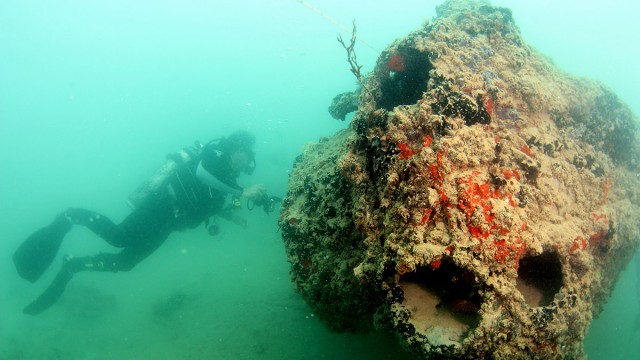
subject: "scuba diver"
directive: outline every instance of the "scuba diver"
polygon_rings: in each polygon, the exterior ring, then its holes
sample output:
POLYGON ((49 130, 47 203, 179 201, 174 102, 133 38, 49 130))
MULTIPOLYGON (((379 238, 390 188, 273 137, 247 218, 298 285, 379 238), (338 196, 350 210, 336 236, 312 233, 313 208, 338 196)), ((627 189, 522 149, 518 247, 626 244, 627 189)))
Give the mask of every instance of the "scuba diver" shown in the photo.
POLYGON ((236 181, 241 172, 251 174, 255 167, 253 148, 256 139, 250 132, 238 131, 225 138, 214 140, 205 145, 197 143, 195 147, 184 149, 176 154, 169 155, 166 164, 158 172, 139 187, 129 198, 128 204, 134 209, 120 224, 116 224, 103 215, 86 209, 71 208, 58 215, 52 223, 29 236, 14 253, 13 260, 19 275, 30 282, 36 282, 53 261, 64 237, 75 224, 85 226, 112 246, 123 249, 118 253, 101 253, 92 256, 76 257, 64 255, 62 268, 47 289, 35 300, 23 309, 25 314, 36 315, 51 307, 60 297, 74 274, 83 271, 117 272, 130 270, 162 245, 171 232, 194 228, 203 223, 208 224, 209 218, 215 215, 234 220, 231 207, 225 207, 226 195, 232 194, 237 206, 240 197, 247 198, 247 206, 261 206, 269 213, 281 199, 267 195, 263 185, 257 184, 244 188, 240 187, 236 181))

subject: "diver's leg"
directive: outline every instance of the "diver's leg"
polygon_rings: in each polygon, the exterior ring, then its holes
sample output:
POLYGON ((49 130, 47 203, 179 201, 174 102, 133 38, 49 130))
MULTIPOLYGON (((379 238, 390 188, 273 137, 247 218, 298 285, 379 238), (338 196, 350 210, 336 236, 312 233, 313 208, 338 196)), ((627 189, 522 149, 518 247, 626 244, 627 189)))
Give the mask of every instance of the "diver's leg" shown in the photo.
POLYGON ((132 212, 118 225, 105 216, 92 211, 80 208, 69 208, 64 214, 72 223, 84 226, 102 238, 111 245, 116 247, 123 248, 134 245, 142 239, 155 238, 167 228, 175 221, 175 216, 173 204, 170 198, 157 196, 142 204, 132 212))
POLYGON ((31 282, 36 282, 51 264, 57 253, 63 239, 74 224, 85 226, 104 239, 111 245, 117 247, 124 247, 129 239, 123 236, 121 229, 105 216, 89 210, 77 208, 70 208, 57 216, 53 223, 33 233, 18 247, 13 256, 13 261, 20 276, 31 282))
POLYGON ((105 240, 111 245, 117 247, 125 247, 125 240, 122 235, 120 230, 116 224, 104 215, 88 210, 80 208, 70 208, 63 213, 72 223, 84 226, 105 240))
POLYGON ((74 274, 81 271, 95 271, 108 272, 129 271, 158 248, 162 244, 169 234, 169 231, 159 231, 152 237, 144 238, 133 246, 125 248, 118 254, 103 253, 93 256, 79 257, 65 256, 62 268, 56 277, 46 290, 34 301, 22 311, 27 314, 34 315, 39 314, 50 307, 58 301, 74 274))
POLYGON ((82 258, 73 258, 66 255, 63 260, 63 266, 48 288, 35 300, 22 310, 25 314, 34 315, 39 314, 53 305, 59 299, 67 285, 75 273, 92 268, 94 262, 92 257, 82 258))
POLYGON ((48 288, 35 300, 22 310, 25 314, 36 315, 46 310, 56 303, 63 293, 68 283, 76 273, 83 271, 107 271, 116 272, 120 270, 121 261, 119 260, 119 254, 106 254, 102 253, 94 256, 79 257, 65 256, 63 260, 63 266, 48 288))

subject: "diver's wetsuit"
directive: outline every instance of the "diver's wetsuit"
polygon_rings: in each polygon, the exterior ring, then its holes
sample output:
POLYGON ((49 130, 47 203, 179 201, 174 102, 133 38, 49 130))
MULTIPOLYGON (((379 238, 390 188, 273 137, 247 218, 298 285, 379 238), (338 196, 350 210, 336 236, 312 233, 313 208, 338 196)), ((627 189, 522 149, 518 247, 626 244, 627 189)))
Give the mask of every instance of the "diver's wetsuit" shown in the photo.
MULTIPOLYGON (((198 157, 188 162, 180 164, 164 186, 151 194, 124 219, 121 223, 117 225, 105 216, 85 209, 71 208, 59 215, 53 223, 39 232, 46 232, 48 228, 55 229, 56 236, 62 236, 71 229, 73 224, 83 225, 102 238, 111 245, 123 249, 118 253, 101 253, 93 256, 77 257, 65 256, 62 268, 52 283, 39 298, 25 308, 24 313, 36 314, 45 310, 55 303, 74 274, 80 271, 128 271, 156 250, 173 231, 194 228, 216 213, 220 213, 224 205, 226 194, 230 192, 240 194, 243 189, 236 184, 236 179, 239 173, 231 171, 230 156, 212 146, 206 146, 198 157), (223 189, 216 189, 204 184, 196 175, 199 166, 205 165, 208 174, 221 182, 223 189)), ((22 276, 33 282, 41 275, 22 276)))

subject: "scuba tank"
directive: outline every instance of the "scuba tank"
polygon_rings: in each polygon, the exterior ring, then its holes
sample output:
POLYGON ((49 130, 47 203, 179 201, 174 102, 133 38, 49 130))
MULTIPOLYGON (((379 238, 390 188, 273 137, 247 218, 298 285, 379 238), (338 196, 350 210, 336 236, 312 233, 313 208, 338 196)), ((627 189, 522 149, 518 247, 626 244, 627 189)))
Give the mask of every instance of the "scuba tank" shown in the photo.
POLYGON ((167 155, 167 160, 153 175, 137 187, 135 191, 130 194, 126 202, 131 209, 135 209, 145 202, 148 197, 155 194, 167 185, 171 177, 175 174, 178 167, 191 161, 199 157, 204 146, 197 140, 192 147, 183 149, 175 153, 167 155))

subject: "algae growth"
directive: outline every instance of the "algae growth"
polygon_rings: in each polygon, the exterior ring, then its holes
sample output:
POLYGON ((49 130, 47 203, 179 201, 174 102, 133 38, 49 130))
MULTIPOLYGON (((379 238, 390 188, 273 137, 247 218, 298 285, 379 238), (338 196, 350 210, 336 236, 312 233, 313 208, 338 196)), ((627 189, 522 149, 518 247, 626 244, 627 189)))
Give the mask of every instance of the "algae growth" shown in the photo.
POLYGON ((452 0, 438 7, 438 15, 432 22, 388 46, 379 57, 374 71, 362 79, 362 89, 334 101, 336 117, 343 118, 353 96, 359 96, 358 109, 348 129, 307 147, 295 163, 279 220, 296 288, 330 328, 342 331, 389 331, 420 358, 583 358, 582 342, 592 317, 599 313, 619 275, 638 246, 640 208, 637 118, 608 89, 596 82, 566 74, 524 43, 508 9, 490 6, 487 2, 452 0))

